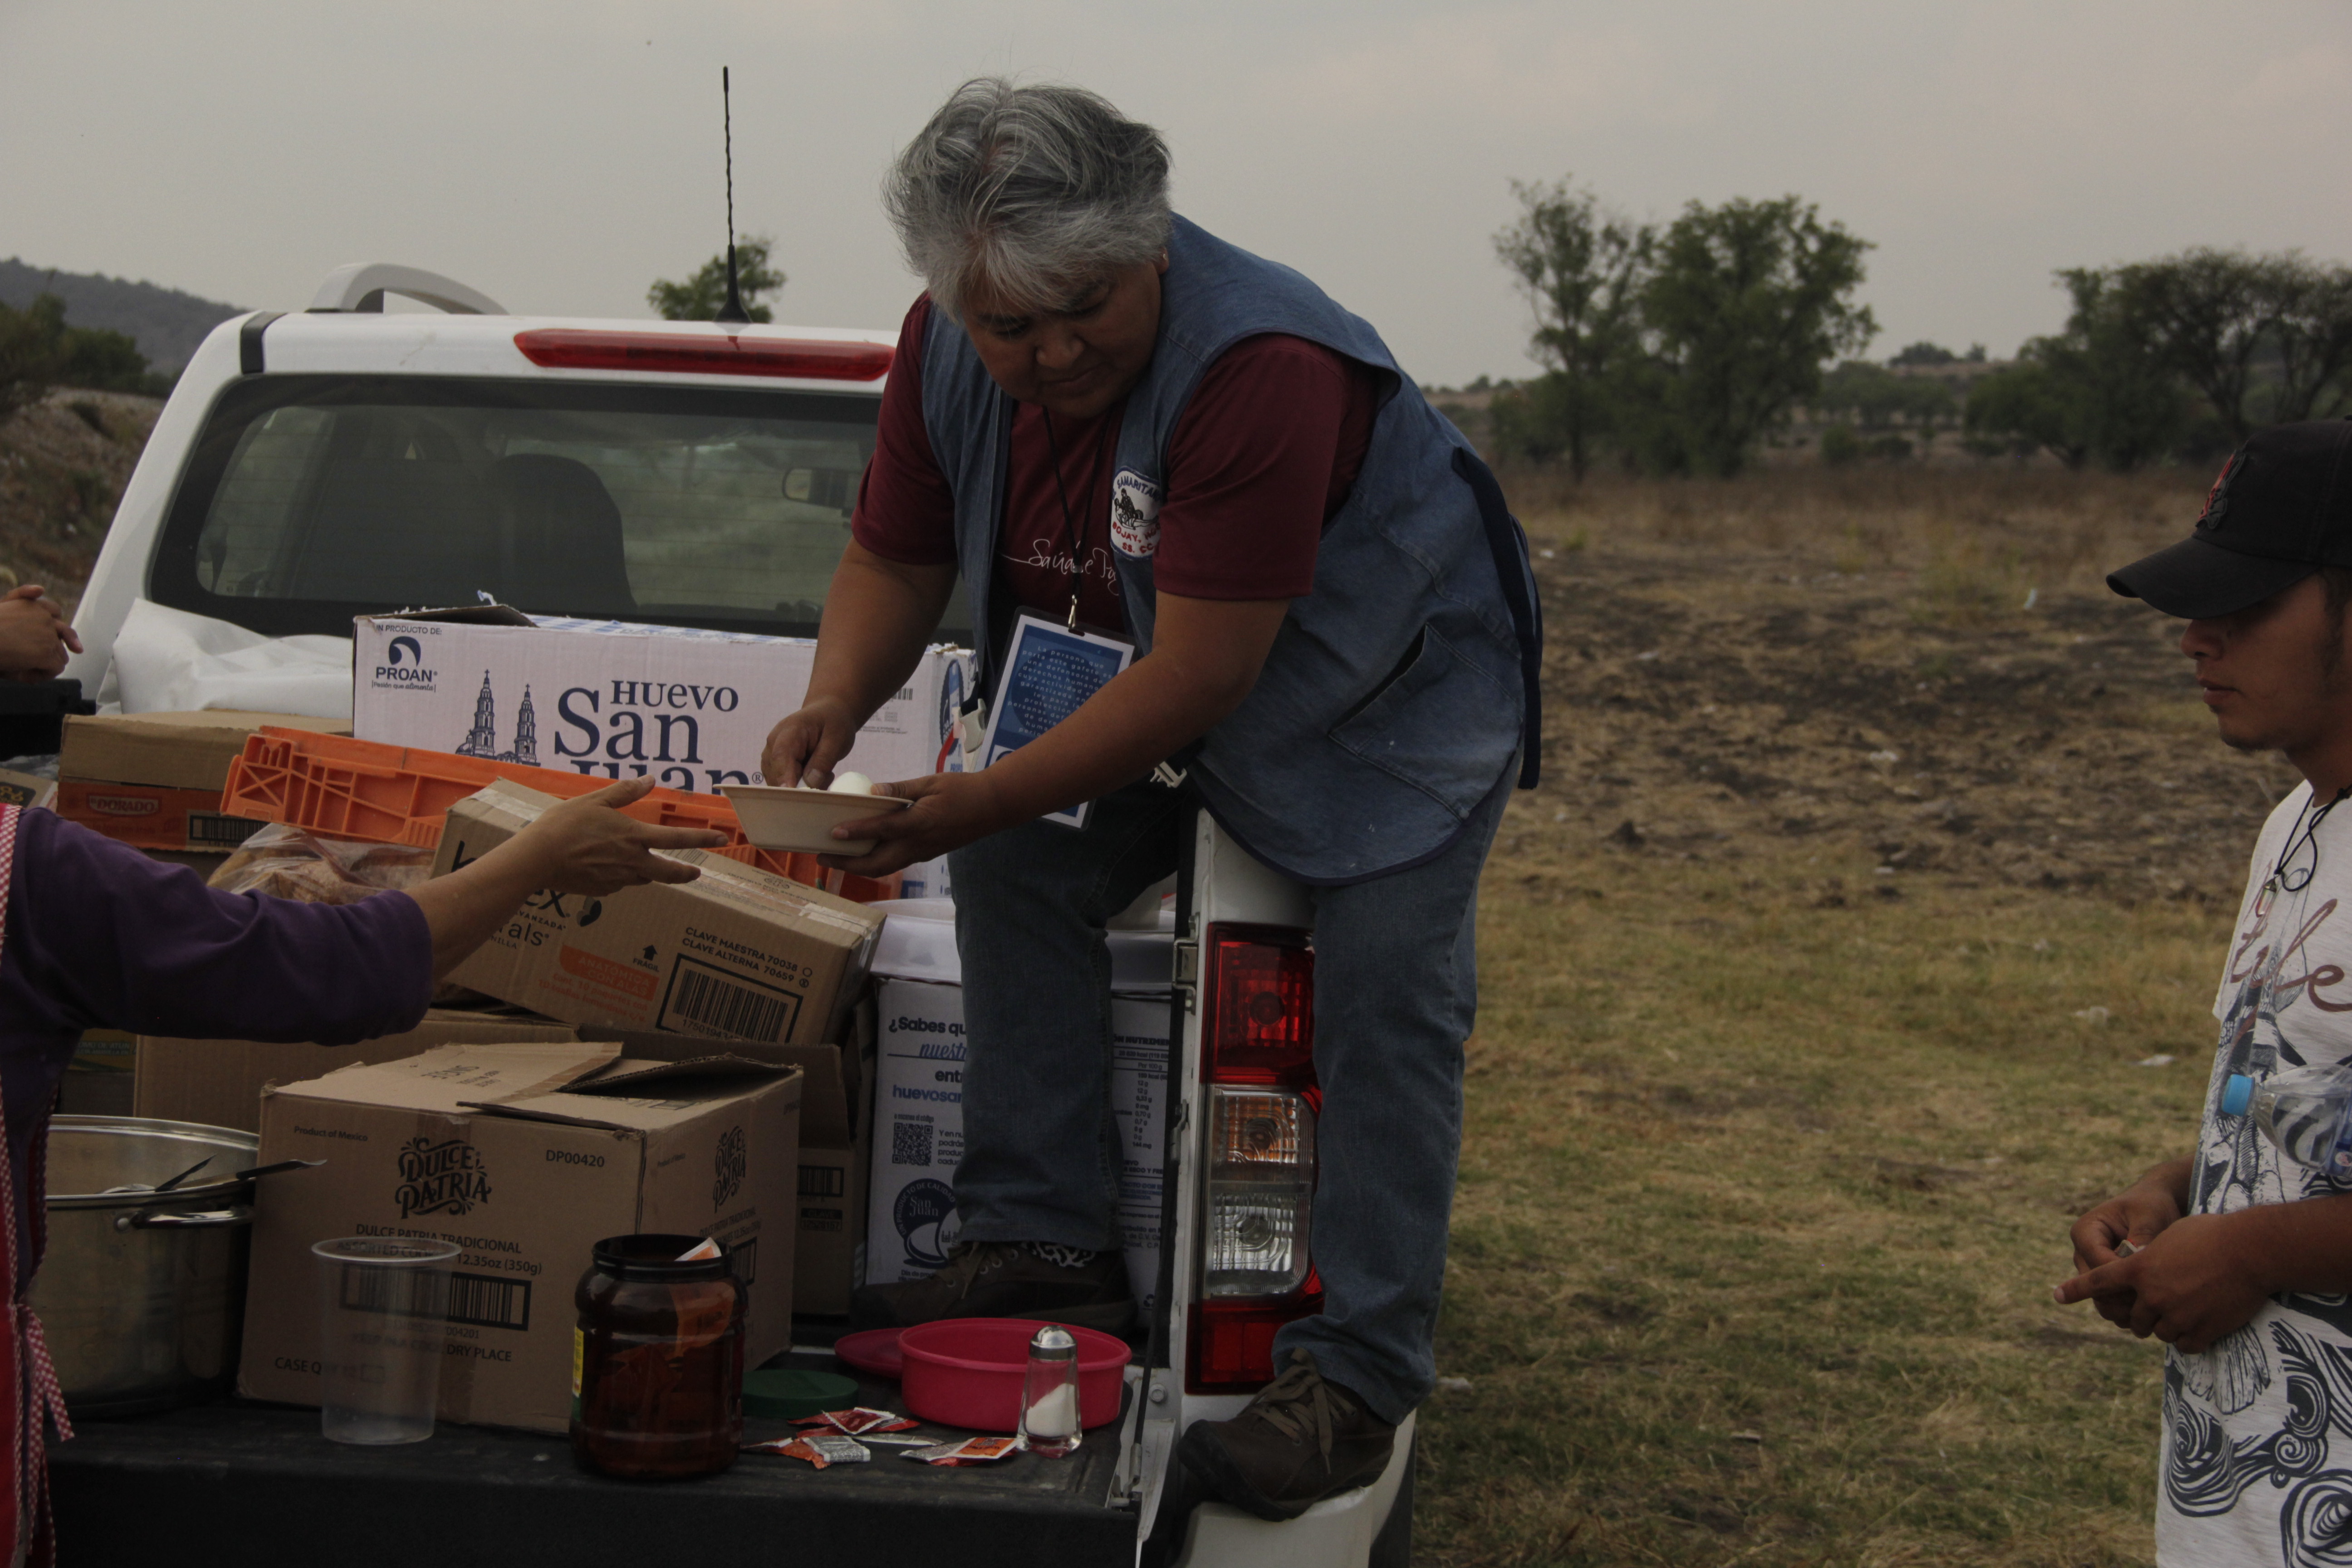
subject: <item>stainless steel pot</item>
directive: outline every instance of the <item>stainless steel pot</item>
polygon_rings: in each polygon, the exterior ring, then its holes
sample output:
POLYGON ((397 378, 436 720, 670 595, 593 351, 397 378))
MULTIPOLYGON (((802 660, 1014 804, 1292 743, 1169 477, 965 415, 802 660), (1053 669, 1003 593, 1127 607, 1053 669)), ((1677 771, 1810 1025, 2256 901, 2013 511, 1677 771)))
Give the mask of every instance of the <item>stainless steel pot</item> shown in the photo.
POLYGON ((60 1115, 51 1122, 48 1148, 47 1249, 31 1292, 68 1407, 79 1417, 131 1415, 197 1403, 226 1392, 234 1381, 241 1336, 251 1217, 251 1183, 219 1179, 254 1164, 258 1141, 253 1133, 200 1124, 123 1117, 60 1115), (169 1193, 108 1191, 130 1185, 149 1190, 208 1155, 212 1163, 169 1193))

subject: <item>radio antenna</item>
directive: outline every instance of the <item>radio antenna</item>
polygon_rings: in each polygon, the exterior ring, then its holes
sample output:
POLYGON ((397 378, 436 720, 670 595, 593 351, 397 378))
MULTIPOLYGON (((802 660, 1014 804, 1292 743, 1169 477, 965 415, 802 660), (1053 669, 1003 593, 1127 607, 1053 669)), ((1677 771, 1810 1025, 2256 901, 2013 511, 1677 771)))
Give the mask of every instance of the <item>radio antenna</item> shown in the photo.
POLYGON ((740 290, 732 205, 731 155, 731 98, 729 69, 722 65, 722 119, 725 141, 727 231, 727 298, 713 319, 721 323, 738 325, 751 324, 751 318, 742 301, 740 290))

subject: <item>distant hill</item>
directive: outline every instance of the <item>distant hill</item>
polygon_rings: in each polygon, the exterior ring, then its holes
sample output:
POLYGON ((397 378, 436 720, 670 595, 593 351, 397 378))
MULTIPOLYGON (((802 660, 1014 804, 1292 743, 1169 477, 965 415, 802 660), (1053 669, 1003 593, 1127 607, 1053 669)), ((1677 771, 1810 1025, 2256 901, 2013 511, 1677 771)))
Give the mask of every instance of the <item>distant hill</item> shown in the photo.
POLYGON ((0 261, 0 303, 21 309, 45 291, 54 292, 65 301, 68 325, 128 332, 156 371, 169 375, 183 368, 212 327, 245 310, 147 282, 47 270, 13 258, 0 261))

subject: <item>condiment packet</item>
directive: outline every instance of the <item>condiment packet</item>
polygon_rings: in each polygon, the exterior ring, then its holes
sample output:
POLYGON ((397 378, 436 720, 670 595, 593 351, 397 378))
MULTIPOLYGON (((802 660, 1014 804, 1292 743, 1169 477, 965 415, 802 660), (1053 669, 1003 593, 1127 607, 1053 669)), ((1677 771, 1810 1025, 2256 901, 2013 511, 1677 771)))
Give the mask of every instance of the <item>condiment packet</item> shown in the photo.
POLYGON ((826 1427, 854 1436, 877 1432, 897 1432, 911 1429, 918 1422, 895 1413, 866 1407, 856 1407, 851 1409, 824 1412, 813 1416, 796 1419, 794 1424, 805 1427, 826 1427))
POLYGON ((933 1436, 870 1431, 860 1435, 856 1440, 870 1446, 882 1446, 908 1448, 934 1446, 938 1440, 933 1436))
POLYGON ((744 1446, 743 1451, 772 1453, 806 1461, 820 1470, 835 1463, 853 1463, 868 1461, 871 1457, 870 1450, 854 1438, 837 1434, 820 1433, 801 1435, 788 1439, 774 1439, 744 1446))
POLYGON ((677 1261, 681 1262, 715 1259, 721 1256, 720 1250, 715 1240, 706 1237, 690 1249, 679 1256, 677 1261))
POLYGON ((901 1458, 934 1465, 965 1467, 997 1461, 1025 1447, 1024 1440, 1017 1436, 985 1436, 969 1438, 901 1451, 901 1458))

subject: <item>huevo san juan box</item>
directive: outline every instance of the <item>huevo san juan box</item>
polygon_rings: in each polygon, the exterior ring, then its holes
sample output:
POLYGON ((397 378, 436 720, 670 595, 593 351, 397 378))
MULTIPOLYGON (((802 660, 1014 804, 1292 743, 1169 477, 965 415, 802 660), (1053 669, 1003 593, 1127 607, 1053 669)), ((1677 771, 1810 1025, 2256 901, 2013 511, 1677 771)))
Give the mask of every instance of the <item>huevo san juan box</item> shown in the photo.
MULTIPOLYGON (((715 793, 725 784, 761 784, 761 755, 772 727, 802 703, 813 665, 814 641, 606 621, 505 615, 513 624, 478 624, 484 613, 466 610, 446 620, 426 616, 360 617, 354 622, 353 731, 360 739, 562 769, 608 778, 646 776, 677 790, 715 793)), ((935 773, 950 722, 969 687, 969 656, 950 647, 928 649, 912 678, 866 724, 843 766, 883 781, 935 773)))
POLYGON ((618 1044, 576 1043, 460 1045, 267 1090, 262 1104, 260 1160, 323 1160, 322 1166, 268 1180, 257 1195, 239 1392, 251 1398, 316 1405, 320 1306, 312 1244, 352 1236, 418 1236, 457 1243, 438 1414, 446 1420, 563 1432, 569 1418, 575 1288, 598 1238, 651 1231, 711 1237, 729 1245, 748 1289, 747 1364, 755 1364, 791 1344, 800 1070, 726 1055, 667 1063, 625 1058, 618 1044))

